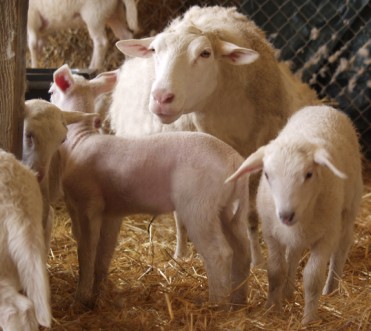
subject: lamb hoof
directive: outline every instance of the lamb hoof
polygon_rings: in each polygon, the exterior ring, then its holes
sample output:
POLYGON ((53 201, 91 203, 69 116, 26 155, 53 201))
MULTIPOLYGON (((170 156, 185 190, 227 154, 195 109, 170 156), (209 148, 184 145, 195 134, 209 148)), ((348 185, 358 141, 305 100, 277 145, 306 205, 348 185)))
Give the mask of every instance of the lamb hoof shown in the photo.
POLYGON ((302 325, 305 325, 317 323, 321 321, 317 313, 312 313, 314 314, 309 314, 305 316, 304 317, 301 322, 302 325))
POLYGON ((76 296, 75 303, 76 306, 79 305, 83 307, 85 307, 85 309, 89 309, 90 310, 94 309, 94 308, 96 304, 96 298, 94 297, 86 297, 76 296))

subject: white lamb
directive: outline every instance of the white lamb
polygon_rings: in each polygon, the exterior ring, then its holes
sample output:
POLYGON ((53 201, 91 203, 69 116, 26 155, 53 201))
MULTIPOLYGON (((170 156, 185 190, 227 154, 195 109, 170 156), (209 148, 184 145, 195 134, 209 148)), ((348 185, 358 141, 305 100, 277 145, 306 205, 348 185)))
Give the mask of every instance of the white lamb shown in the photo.
POLYGON ((329 294, 337 288, 349 250, 352 244, 354 222, 360 204, 362 192, 362 182, 360 148, 356 132, 349 118, 343 113, 327 106, 314 106, 304 108, 293 115, 278 137, 267 145, 260 148, 248 158, 230 180, 235 179, 244 174, 263 170, 257 197, 257 207, 262 221, 263 235, 269 249, 268 268, 269 290, 267 305, 280 308, 282 298, 293 296, 296 269, 305 249, 309 248, 311 253, 304 270, 304 281, 305 301, 303 325, 318 319, 317 306, 322 287, 324 294, 329 294), (326 267, 330 259, 329 273, 325 284, 326 267))
POLYGON ((30 51, 32 67, 34 68, 38 66, 38 60, 43 44, 42 38, 47 34, 58 31, 70 28, 81 27, 85 22, 90 36, 93 41, 93 53, 89 68, 94 69, 101 69, 103 65, 105 55, 108 45, 108 41, 105 29, 106 24, 110 26, 115 35, 119 39, 132 38, 132 33, 128 28, 125 16, 131 30, 137 33, 139 30, 137 19, 137 9, 135 0, 72 0, 68 1, 52 0, 29 0, 28 21, 27 29, 28 41, 28 46, 30 51), (124 8, 122 2, 125 4, 126 12, 126 17, 124 8))
MULTIPOLYGON (((277 61, 275 51, 265 37, 264 33, 249 19, 234 8, 193 6, 181 17, 174 20, 164 31, 155 37, 138 40, 119 41, 116 46, 126 55, 139 58, 127 59, 121 69, 119 80, 113 94, 113 101, 110 109, 111 125, 116 135, 122 136, 146 134, 171 129, 194 130, 212 134, 230 145, 245 157, 274 137, 290 115, 300 107, 317 102, 316 93, 296 78, 285 64, 277 61), (164 125, 156 124, 153 114, 161 121, 164 125), (167 128, 168 123, 174 125, 167 128)), ((253 214, 250 219, 252 233, 253 261, 260 262, 261 256, 257 239, 257 217, 253 214)), ((251 197, 254 202, 256 184, 253 180, 251 197)))
POLYGON ((13 331, 17 330, 34 331, 38 330, 38 324, 49 327, 51 323, 50 294, 48 277, 46 267, 46 255, 42 225, 42 199, 40 190, 34 173, 15 159, 13 155, 0 149, 0 277, 0 327, 5 331, 13 331))
POLYGON ((30 168, 35 171, 39 182, 43 198, 43 225, 45 233, 46 247, 49 247, 50 237, 52 228, 54 211, 50 203, 56 201, 62 194, 62 190, 59 177, 61 176, 61 164, 58 149, 67 137, 67 124, 70 124, 92 115, 76 112, 64 112, 54 105, 44 100, 38 99, 25 101, 25 103, 22 162, 30 168))
MULTIPOLYGON (((241 303, 246 301, 247 278, 251 261, 246 219, 248 214, 248 179, 238 184, 223 185, 225 178, 232 169, 236 170, 244 159, 228 145, 213 137, 202 133, 167 133, 139 138, 126 139, 114 136, 98 134, 92 130, 89 123, 69 125, 68 137, 63 146, 66 159, 63 180, 65 198, 72 221, 74 234, 78 243, 79 268, 80 274, 77 292, 77 300, 88 306, 93 305, 101 282, 106 275, 111 260, 120 226, 123 216, 136 213, 159 214, 176 210, 178 225, 185 227, 196 248, 204 259, 209 283, 209 301, 221 304, 229 302, 241 303)), ((98 85, 105 86, 104 75, 89 81, 71 74, 69 67, 64 65, 54 73, 51 101, 63 109, 78 109, 92 113, 94 98, 99 92, 98 85)))

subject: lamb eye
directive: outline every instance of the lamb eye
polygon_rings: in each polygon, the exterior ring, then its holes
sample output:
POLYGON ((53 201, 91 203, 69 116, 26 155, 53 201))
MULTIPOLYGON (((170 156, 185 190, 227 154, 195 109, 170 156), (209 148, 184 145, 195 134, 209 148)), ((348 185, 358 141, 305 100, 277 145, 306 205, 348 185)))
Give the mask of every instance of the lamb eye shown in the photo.
POLYGON ((305 180, 307 180, 311 178, 313 174, 310 170, 309 172, 307 172, 305 176, 305 180))
POLYGON ((32 132, 27 132, 25 136, 26 137, 26 141, 28 146, 32 146, 33 144, 33 136, 32 132))
POLYGON ((205 50, 201 52, 200 56, 204 58, 209 58, 211 54, 211 52, 207 50, 205 50))
POLYGON ((155 53, 155 49, 153 48, 149 48, 149 52, 155 53))

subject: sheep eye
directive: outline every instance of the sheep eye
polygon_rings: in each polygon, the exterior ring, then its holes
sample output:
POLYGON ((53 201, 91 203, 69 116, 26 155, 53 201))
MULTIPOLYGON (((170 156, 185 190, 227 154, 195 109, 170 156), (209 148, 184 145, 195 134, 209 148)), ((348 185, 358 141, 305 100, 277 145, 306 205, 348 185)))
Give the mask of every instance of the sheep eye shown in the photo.
POLYGON ((264 172, 265 179, 266 178, 269 182, 269 177, 267 173, 268 172, 264 172))
POLYGON ((307 172, 305 176, 305 180, 307 180, 311 178, 313 174, 310 170, 309 172, 307 172))
POLYGON ((201 52, 200 56, 204 58, 209 58, 211 54, 211 52, 207 50, 205 50, 201 52))
POLYGON ((32 132, 27 132, 25 136, 26 138, 27 144, 28 146, 32 146, 33 142, 33 136, 32 132))
POLYGON ((149 50, 148 48, 149 52, 155 53, 155 49, 153 48, 149 48, 149 50))

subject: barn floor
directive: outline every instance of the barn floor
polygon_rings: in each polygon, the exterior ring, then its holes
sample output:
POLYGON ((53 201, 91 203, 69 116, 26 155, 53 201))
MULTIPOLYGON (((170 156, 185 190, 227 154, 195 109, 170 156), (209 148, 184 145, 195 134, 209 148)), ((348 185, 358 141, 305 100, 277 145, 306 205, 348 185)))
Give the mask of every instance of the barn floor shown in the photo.
POLYGON ((329 296, 322 296, 320 302, 320 314, 322 321, 304 328, 300 325, 303 309, 303 292, 301 281, 297 282, 297 290, 294 302, 288 302, 284 307, 284 312, 278 315, 264 308, 267 292, 267 277, 265 269, 252 269, 249 278, 249 295, 248 304, 230 312, 221 311, 207 305, 207 281, 201 259, 189 243, 190 258, 175 261, 172 257, 175 246, 175 231, 174 222, 170 215, 157 219, 150 225, 151 216, 141 215, 124 219, 115 255, 112 262, 109 276, 94 310, 87 310, 80 306, 73 305, 78 276, 78 267, 75 241, 72 237, 69 217, 62 203, 57 205, 57 218, 53 233, 48 265, 52 290, 53 330, 239 330, 371 330, 371 280, 371 260, 370 256, 371 238, 371 166, 365 169, 365 190, 361 210, 356 222, 355 233, 355 241, 345 268, 345 274, 338 291, 329 296))

